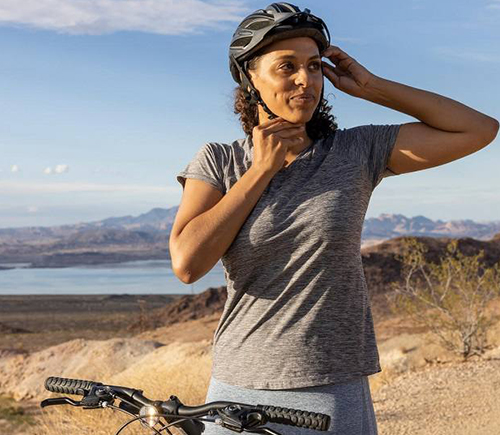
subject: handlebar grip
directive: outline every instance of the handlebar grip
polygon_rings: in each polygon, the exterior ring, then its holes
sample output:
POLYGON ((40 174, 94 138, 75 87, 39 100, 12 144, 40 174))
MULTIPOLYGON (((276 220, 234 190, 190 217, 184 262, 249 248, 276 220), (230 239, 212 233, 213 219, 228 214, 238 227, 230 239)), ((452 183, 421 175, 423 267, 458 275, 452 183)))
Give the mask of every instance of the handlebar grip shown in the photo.
POLYGON ((259 408, 265 411, 270 422, 293 426, 313 429, 323 431, 327 431, 330 424, 330 416, 325 414, 286 408, 263 405, 258 405, 259 408))
POLYGON ((45 382, 45 388, 49 391, 59 393, 71 394, 76 395, 84 395, 90 392, 93 387, 97 385, 101 385, 103 384, 92 381, 73 379, 54 377, 48 377, 45 382))

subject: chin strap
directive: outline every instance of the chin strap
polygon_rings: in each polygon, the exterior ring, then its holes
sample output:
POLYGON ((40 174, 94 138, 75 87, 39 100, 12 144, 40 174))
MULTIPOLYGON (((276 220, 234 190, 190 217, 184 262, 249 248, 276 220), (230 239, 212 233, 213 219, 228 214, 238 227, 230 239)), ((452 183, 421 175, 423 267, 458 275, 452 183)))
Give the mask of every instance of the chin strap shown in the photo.
POLYGON ((252 104, 259 104, 268 115, 270 119, 274 119, 277 117, 267 106, 262 99, 259 92, 255 88, 251 82, 249 78, 243 69, 235 59, 233 55, 230 56, 231 61, 236 67, 240 75, 242 88, 243 88, 244 94, 247 101, 252 104))

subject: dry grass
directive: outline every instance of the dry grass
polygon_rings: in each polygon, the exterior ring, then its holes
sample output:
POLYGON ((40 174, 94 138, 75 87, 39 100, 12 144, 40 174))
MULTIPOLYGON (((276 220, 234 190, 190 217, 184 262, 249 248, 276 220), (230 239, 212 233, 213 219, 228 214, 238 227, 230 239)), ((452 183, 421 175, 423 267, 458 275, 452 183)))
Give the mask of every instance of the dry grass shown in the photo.
MULTIPOLYGON (((144 390, 146 396, 154 399, 165 400, 172 394, 177 396, 185 405, 192 405, 204 403, 210 377, 211 364, 210 343, 205 341, 198 343, 173 343, 157 350, 142 360, 140 365, 131 367, 107 380, 101 380, 109 384, 128 386, 144 390)), ((107 435, 114 434, 120 426, 128 420, 125 414, 108 410, 85 410, 77 408, 47 407, 38 419, 38 428, 29 434, 36 435, 107 435)), ((132 424, 122 433, 126 435, 136 435, 150 433, 137 422, 132 424)))

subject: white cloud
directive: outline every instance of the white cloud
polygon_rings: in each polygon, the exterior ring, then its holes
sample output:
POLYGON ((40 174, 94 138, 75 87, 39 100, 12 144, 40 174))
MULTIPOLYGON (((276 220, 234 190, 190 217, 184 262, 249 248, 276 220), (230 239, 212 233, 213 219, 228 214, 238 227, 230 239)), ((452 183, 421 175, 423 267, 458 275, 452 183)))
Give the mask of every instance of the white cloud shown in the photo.
POLYGON ((11 166, 11 171, 12 173, 16 173, 20 171, 20 167, 17 165, 15 164, 11 166))
POLYGON ((37 206, 30 206, 27 208, 27 212, 30 213, 37 213, 39 209, 38 208, 37 206))
POLYGON ((57 174, 65 173, 69 171, 69 166, 65 164, 60 164, 55 167, 54 172, 57 174))
POLYGON ((231 0, 208 1, 204 0, 75 0, 1 0, 0 5, 0 24, 19 24, 41 29, 56 31, 60 33, 81 34, 104 34, 119 31, 137 31, 161 34, 181 34, 196 33, 207 28, 217 28, 228 22, 239 22, 249 10, 241 1, 231 0))
POLYGON ((494 2, 487 5, 486 8, 489 9, 500 9, 500 0, 494 0, 494 2))
POLYGON ((58 164, 60 165, 56 165, 54 168, 50 167, 45 168, 43 172, 47 175, 58 174, 67 173, 69 170, 69 166, 65 164, 58 164))

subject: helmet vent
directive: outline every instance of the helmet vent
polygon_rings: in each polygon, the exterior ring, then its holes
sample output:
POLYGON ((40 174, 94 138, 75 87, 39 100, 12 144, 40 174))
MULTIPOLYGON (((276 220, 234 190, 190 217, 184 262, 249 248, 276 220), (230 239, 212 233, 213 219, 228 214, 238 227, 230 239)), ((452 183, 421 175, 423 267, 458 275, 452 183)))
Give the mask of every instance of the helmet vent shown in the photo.
POLYGON ((269 26, 271 22, 267 21, 255 21, 250 23, 244 27, 251 30, 259 30, 269 26))
POLYGON ((280 3, 274 3, 270 5, 265 9, 268 10, 274 10, 275 12, 282 13, 293 13, 300 12, 299 8, 291 4, 283 2, 278 2, 280 3))
POLYGON ((230 47, 233 48, 243 48, 245 47, 251 42, 252 38, 253 37, 244 37, 236 40, 232 43, 230 47))

